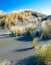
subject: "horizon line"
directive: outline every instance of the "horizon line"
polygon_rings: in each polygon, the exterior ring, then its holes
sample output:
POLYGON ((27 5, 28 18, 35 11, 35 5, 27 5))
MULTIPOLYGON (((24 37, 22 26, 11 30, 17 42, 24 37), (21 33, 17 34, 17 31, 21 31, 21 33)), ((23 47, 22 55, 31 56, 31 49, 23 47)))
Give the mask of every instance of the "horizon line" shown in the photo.
POLYGON ((50 14, 42 12, 43 11, 40 11, 32 9, 21 9, 17 10, 13 10, 8 12, 3 11, 5 10, 0 10, 0 12, 4 12, 2 13, 6 14, 14 12, 19 12, 27 10, 33 11, 44 14, 45 15, 50 15, 50 14))

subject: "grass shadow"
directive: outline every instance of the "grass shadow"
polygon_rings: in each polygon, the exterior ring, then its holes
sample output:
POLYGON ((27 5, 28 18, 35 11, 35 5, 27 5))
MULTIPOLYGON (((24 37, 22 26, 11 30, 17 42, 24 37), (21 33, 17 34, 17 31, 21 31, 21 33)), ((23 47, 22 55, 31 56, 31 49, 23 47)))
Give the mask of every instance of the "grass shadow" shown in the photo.
POLYGON ((15 65, 45 65, 45 64, 42 60, 38 62, 36 57, 34 56, 29 56, 29 57, 22 59, 16 62, 15 65))
POLYGON ((45 37, 41 37, 43 38, 39 40, 42 41, 47 41, 51 39, 51 38, 45 37))
POLYGON ((27 51, 33 49, 33 47, 29 47, 31 48, 26 48, 15 50, 12 52, 22 52, 27 51))
POLYGON ((17 38, 17 40, 22 41, 32 41, 32 38, 30 37, 23 36, 19 38, 17 38))
POLYGON ((10 38, 14 37, 15 37, 15 36, 11 34, 7 35, 8 34, 2 34, 1 36, 0 34, 0 38, 7 38, 12 37, 10 38))
POLYGON ((30 35, 23 35, 25 36, 21 36, 15 40, 22 41, 26 41, 24 42, 30 41, 34 40, 33 39, 30 35))

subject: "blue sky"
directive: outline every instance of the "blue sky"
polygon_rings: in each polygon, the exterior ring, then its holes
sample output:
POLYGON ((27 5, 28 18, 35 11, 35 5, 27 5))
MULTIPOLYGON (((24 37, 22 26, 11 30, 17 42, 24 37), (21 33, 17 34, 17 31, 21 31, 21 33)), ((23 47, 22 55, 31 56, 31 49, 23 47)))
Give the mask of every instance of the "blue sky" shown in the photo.
POLYGON ((9 12, 19 10, 26 9, 30 9, 41 12, 47 14, 51 14, 51 0, 0 0, 0 10, 3 10, 5 12, 9 12))

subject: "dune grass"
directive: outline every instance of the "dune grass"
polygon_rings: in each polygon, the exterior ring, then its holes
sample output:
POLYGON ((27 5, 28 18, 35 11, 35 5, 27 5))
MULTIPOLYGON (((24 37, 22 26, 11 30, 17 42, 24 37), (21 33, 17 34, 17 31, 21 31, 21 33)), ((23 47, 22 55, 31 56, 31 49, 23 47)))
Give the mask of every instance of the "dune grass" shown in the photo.
POLYGON ((30 18, 27 17, 32 16, 36 17, 36 16, 41 18, 42 17, 46 16, 45 15, 34 11, 28 10, 24 10, 22 11, 18 11, 14 12, 16 11, 12 12, 6 14, 5 15, 3 11, 0 11, 0 26, 4 28, 2 29, 9 28, 11 27, 9 26, 17 25, 19 19, 23 24, 23 22, 28 21, 29 23, 30 18))
POLYGON ((32 45, 35 49, 36 45, 37 47, 38 41, 40 39, 36 38, 32 41, 32 45))
POLYGON ((35 54, 35 55, 37 58, 37 60, 38 62, 42 60, 46 65, 51 65, 51 43, 47 43, 49 44, 44 44, 38 49, 37 50, 35 54))
POLYGON ((47 39, 46 38, 50 39, 51 37, 51 21, 47 21, 49 20, 42 22, 41 25, 41 30, 40 31, 42 32, 41 36, 41 40, 43 38, 47 39))
POLYGON ((9 60, 5 60, 1 62, 0 61, 0 65, 11 65, 11 62, 7 61, 9 60))

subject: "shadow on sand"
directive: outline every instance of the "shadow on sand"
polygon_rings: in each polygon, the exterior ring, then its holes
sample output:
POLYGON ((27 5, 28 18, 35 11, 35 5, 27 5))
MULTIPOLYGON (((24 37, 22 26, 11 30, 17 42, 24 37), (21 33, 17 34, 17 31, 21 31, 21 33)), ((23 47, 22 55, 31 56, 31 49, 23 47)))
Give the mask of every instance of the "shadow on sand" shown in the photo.
POLYGON ((17 38, 16 40, 21 41, 26 41, 24 42, 30 41, 34 40, 33 39, 29 33, 26 35, 24 35, 17 38))
POLYGON ((45 37, 44 37, 39 41, 47 41, 51 39, 51 38, 45 37))
POLYGON ((9 34, 2 34, 1 36, 0 34, 0 38, 7 38, 12 37, 10 38, 15 37, 15 36, 11 34, 7 35, 9 34))
POLYGON ((29 33, 26 34, 26 35, 18 37, 17 39, 16 37, 16 40, 21 41, 25 41, 25 42, 29 41, 33 41, 34 38, 36 38, 40 37, 40 35, 38 31, 35 36, 34 34, 33 36, 29 33))
POLYGON ((24 42, 33 41, 34 38, 39 38, 39 41, 48 41, 50 39, 51 39, 51 38, 47 37, 49 36, 45 36, 41 38, 41 34, 37 31, 35 35, 32 36, 30 33, 25 34, 27 35, 20 36, 17 38, 16 39, 16 40, 21 41, 26 41, 24 42))
POLYGON ((22 52, 30 50, 34 48, 35 47, 29 47, 31 48, 26 48, 15 50, 12 52, 22 52))
POLYGON ((29 36, 21 36, 15 40, 22 41, 32 41, 33 39, 29 36))
POLYGON ((42 60, 38 61, 37 62, 37 58, 34 56, 29 56, 29 57, 22 59, 16 62, 15 65, 45 65, 45 64, 42 60))

